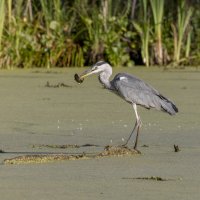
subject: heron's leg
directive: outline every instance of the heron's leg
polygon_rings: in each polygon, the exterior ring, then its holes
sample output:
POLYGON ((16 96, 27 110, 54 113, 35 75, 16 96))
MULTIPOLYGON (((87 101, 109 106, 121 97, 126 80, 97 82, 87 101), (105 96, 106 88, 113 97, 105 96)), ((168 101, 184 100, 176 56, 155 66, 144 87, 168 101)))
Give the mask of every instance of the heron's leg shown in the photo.
POLYGON ((139 119, 137 129, 136 139, 135 140, 134 149, 137 150, 137 146, 139 135, 140 128, 141 126, 141 121, 139 117, 139 119))
MULTIPOLYGON (((135 104, 133 104, 133 106, 135 113, 136 117, 136 121, 133 129, 125 144, 121 145, 124 146, 126 146, 128 143, 136 128, 137 128, 138 131, 138 127, 141 123, 140 117, 139 116, 137 112, 137 105, 135 104)), ((137 133, 136 138, 138 141, 138 135, 137 133)), ((136 145, 137 147, 137 144, 136 145)))
POLYGON ((136 104, 133 104, 133 107, 135 112, 137 124, 137 130, 135 142, 134 147, 135 150, 137 150, 138 139, 139 137, 139 133, 141 125, 142 124, 139 116, 137 112, 137 108, 136 104))
POLYGON ((128 143, 135 130, 137 126, 137 119, 134 126, 134 127, 132 131, 127 140, 122 146, 126 146, 128 143))

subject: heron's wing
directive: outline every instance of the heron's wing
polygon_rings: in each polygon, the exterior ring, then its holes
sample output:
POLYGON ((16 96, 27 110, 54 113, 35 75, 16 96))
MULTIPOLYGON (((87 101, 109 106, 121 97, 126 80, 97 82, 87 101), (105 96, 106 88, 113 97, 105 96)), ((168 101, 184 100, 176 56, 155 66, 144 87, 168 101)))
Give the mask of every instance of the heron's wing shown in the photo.
POLYGON ((139 104, 149 108, 152 100, 152 96, 154 96, 157 94, 159 94, 157 90, 156 90, 152 87, 140 79, 134 76, 128 74, 122 73, 116 75, 112 82, 112 84, 120 96, 124 98, 127 101, 133 103, 139 104))
POLYGON ((151 108, 151 107, 155 108, 159 110, 164 110, 168 112, 175 112, 170 108, 174 105, 175 106, 172 102, 162 95, 155 89, 153 87, 146 83, 142 80, 136 77, 129 74, 123 73, 119 73, 121 74, 117 74, 111 82, 112 85, 115 89, 118 95, 119 95, 127 101, 131 103, 135 103, 139 105, 143 106, 147 108, 151 108), (171 105, 166 105, 168 104, 166 103, 173 104, 171 105), (173 111, 167 111, 171 109, 172 110, 173 111))

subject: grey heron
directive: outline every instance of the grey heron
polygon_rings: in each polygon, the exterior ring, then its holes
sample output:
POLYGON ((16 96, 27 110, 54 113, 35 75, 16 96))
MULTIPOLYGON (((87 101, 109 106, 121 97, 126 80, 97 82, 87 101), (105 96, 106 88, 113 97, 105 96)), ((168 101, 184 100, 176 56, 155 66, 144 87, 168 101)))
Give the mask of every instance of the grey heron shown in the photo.
POLYGON ((99 80, 102 85, 107 89, 113 92, 132 105, 136 116, 136 119, 134 127, 130 135, 127 140, 123 146, 126 146, 134 132, 136 129, 136 136, 135 140, 134 149, 137 150, 138 139, 141 126, 141 120, 137 110, 137 104, 148 109, 153 108, 163 111, 171 115, 177 114, 178 109, 172 101, 165 97, 150 85, 146 83, 142 80, 133 75, 126 73, 117 73, 111 82, 109 79, 112 74, 112 67, 108 63, 103 61, 99 61, 90 68, 82 73, 81 75, 75 74, 75 80, 80 83, 82 83, 85 77, 94 74, 99 74, 99 80))

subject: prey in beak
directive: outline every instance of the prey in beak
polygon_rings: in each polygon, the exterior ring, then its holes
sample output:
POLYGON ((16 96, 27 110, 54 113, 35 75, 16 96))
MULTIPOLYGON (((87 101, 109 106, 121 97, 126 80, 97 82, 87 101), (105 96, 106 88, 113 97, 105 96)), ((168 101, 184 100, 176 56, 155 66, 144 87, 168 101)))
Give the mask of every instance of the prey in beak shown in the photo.
POLYGON ((99 70, 97 66, 94 65, 94 66, 84 71, 80 76, 76 73, 74 76, 75 81, 79 83, 79 84, 83 82, 85 77, 86 77, 93 74, 100 72, 102 70, 99 70))
POLYGON ((74 77, 75 81, 79 83, 79 84, 83 82, 84 81, 83 77, 82 80, 77 73, 74 75, 74 77))

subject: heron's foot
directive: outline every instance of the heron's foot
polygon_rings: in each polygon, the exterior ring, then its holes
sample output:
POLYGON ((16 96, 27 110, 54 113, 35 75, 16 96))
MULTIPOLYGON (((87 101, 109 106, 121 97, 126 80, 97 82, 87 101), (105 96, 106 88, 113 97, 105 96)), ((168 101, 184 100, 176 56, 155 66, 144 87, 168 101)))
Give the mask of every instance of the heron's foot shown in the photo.
POLYGON ((140 152, 137 148, 134 148, 134 150, 137 154, 141 154, 141 150, 140 152))
POLYGON ((127 142, 119 146, 124 147, 128 147, 127 143, 128 144, 127 142))
POLYGON ((118 147, 125 148, 129 147, 126 145, 128 144, 121 144, 123 145, 118 145, 118 147))
MULTIPOLYGON (((125 149, 127 149, 131 150, 131 147, 130 149, 126 143, 122 145, 117 146, 125 149)), ((141 154, 141 153, 137 148, 133 148, 132 151, 135 151, 136 154, 141 154)))

